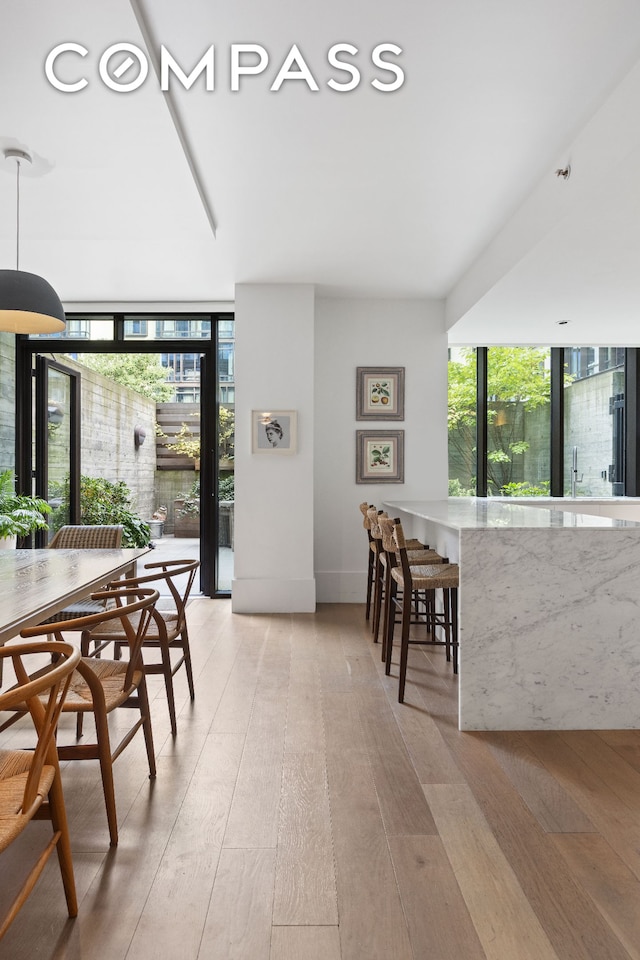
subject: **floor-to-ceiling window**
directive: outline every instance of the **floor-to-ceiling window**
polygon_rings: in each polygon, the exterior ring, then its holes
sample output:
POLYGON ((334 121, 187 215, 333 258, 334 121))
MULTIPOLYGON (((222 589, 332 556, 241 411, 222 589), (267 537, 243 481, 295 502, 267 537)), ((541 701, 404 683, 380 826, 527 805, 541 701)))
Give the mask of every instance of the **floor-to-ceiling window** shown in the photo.
POLYGON ((564 496, 606 497, 624 494, 625 368, 623 348, 573 347, 565 349, 565 368, 568 374, 565 382, 563 410, 564 428, 564 496))
POLYGON ((490 347, 487 358, 487 492, 489 496, 548 495, 550 482, 550 350, 526 347, 490 347))
POLYGON ((579 347, 561 348, 499 347, 451 348, 449 363, 449 495, 606 497, 638 494, 638 457, 635 448, 637 430, 629 426, 629 412, 638 421, 638 394, 636 350, 614 347, 579 347))
MULTIPOLYGON (((182 548, 190 539, 201 556, 204 592, 228 595, 233 575, 234 457, 234 324, 232 315, 122 315, 70 315, 63 335, 19 338, 18 379, 27 382, 36 357, 45 352, 80 369, 81 402, 93 410, 89 423, 85 415, 79 451, 82 473, 117 479, 122 468, 140 516, 147 521, 158 515, 166 517, 162 536, 183 537, 182 548), (107 384, 111 379, 116 384, 115 393, 107 384)), ((24 476, 30 476, 38 451, 24 440, 19 466, 24 476)), ((31 429, 23 414, 32 403, 26 391, 22 398, 24 435, 31 429)))
POLYGON ((475 348, 452 348, 449 352, 448 372, 449 394, 448 422, 449 480, 449 496, 475 496, 477 487, 477 357, 475 348))

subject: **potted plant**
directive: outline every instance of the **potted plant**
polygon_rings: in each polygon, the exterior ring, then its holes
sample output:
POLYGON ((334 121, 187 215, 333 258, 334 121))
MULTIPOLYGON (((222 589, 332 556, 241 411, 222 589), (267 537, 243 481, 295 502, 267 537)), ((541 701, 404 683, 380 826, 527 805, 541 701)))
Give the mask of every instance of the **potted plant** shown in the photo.
POLYGON ((16 538, 26 536, 37 529, 45 529, 49 526, 45 516, 51 512, 51 508, 47 502, 39 498, 15 493, 15 476, 11 468, 0 473, 0 550, 15 546, 16 538))
POLYGON ((174 502, 174 537, 198 537, 200 533, 200 480, 196 479, 187 493, 179 493, 174 502))

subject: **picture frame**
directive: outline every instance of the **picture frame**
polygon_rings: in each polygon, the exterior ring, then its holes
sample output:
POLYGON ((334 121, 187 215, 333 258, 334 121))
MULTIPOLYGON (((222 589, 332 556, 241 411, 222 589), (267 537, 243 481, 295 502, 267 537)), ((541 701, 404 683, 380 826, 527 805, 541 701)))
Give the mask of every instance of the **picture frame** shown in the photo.
POLYGON ((257 454, 280 455, 287 455, 295 453, 297 449, 297 412, 293 410, 252 410, 252 453, 257 454))
POLYGON ((356 483, 404 483, 404 430, 357 430, 356 435, 356 483))
POLYGON ((356 420, 404 420, 404 367, 357 367, 356 376, 356 420))

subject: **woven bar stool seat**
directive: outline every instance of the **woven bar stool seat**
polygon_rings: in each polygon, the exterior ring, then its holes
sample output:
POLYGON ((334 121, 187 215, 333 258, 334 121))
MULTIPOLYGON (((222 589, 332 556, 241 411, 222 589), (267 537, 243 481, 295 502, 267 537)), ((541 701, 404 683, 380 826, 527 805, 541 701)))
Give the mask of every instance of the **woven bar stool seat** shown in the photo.
MULTIPOLYGON (((452 589, 459 586, 459 566, 455 564, 438 563, 411 565, 411 586, 415 589, 452 589)), ((403 586, 404 580, 402 571, 398 566, 391 570, 391 575, 395 581, 403 586)))
MULTIPOLYGON (((439 564, 443 562, 444 558, 433 549, 416 549, 414 550, 407 550, 407 557, 412 567, 419 565, 439 564)), ((387 555, 383 553, 381 557, 381 561, 385 567, 388 561, 387 555)))
POLYGON ((391 569, 384 643, 385 661, 385 673, 390 673, 395 615, 397 608, 401 613, 401 640, 398 701, 403 703, 409 644, 432 644, 445 646, 447 661, 453 659, 453 671, 457 674, 458 660, 457 593, 459 586, 459 565, 450 563, 410 564, 401 524, 396 520, 393 525, 393 536, 399 563, 391 569), (409 638, 410 624, 417 622, 424 623, 428 635, 427 639, 409 638), (442 591, 442 609, 438 610, 436 606, 436 591, 442 591), (445 635, 443 640, 436 638, 438 629, 445 635))

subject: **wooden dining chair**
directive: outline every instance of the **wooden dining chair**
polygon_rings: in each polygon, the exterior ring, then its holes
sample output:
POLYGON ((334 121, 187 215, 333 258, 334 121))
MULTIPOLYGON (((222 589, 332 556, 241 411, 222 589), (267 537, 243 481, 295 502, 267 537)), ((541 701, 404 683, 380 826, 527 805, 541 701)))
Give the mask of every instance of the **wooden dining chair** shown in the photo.
POLYGON ((68 524, 59 528, 50 542, 49 549, 107 549, 120 548, 122 543, 123 525, 99 525, 68 524))
POLYGON ((118 622, 122 641, 129 645, 129 659, 125 661, 81 657, 71 678, 68 694, 62 706, 62 714, 74 713, 78 718, 92 713, 95 723, 95 742, 58 745, 58 755, 60 760, 99 760, 111 845, 118 844, 118 832, 113 773, 113 763, 141 727, 144 734, 150 778, 155 777, 156 769, 149 702, 141 652, 159 594, 157 590, 140 588, 134 591, 125 589, 102 591, 91 595, 94 600, 113 600, 116 605, 92 614, 56 624, 44 624, 23 629, 21 636, 27 638, 53 633, 56 641, 63 642, 63 631, 70 630, 81 633, 81 650, 91 630, 106 622, 118 622), (139 715, 114 748, 110 742, 109 715, 120 707, 135 709, 139 715))
POLYGON ((0 712, 27 708, 38 736, 33 750, 0 749, 0 855, 20 836, 34 818, 51 820, 53 833, 44 847, 38 848, 38 856, 8 909, 0 919, 0 940, 6 932, 30 894, 54 848, 57 852, 69 917, 76 917, 78 910, 70 842, 55 739, 57 724, 73 672, 80 660, 80 650, 66 642, 13 643, 0 648, 0 662, 11 658, 17 683, 0 695, 0 712), (37 669, 30 674, 27 667, 33 660, 37 669), (55 662, 51 661, 51 654, 55 654, 55 662))
MULTIPOLYGON (((186 608, 200 561, 193 559, 175 559, 144 564, 145 573, 135 578, 117 581, 112 585, 115 589, 126 588, 134 591, 142 587, 165 584, 171 598, 172 609, 164 610, 157 606, 152 610, 152 618, 145 636, 143 655, 144 670, 148 675, 161 674, 164 678, 172 735, 177 736, 177 726, 173 677, 184 664, 191 702, 195 697, 195 693, 186 614, 186 608), (158 649, 160 660, 151 660, 148 654, 149 649, 158 649), (175 651, 178 655, 171 657, 175 651)), ((122 648, 126 643, 117 619, 98 624, 83 640, 83 654, 90 654, 89 642, 94 642, 94 653, 99 653, 110 643, 114 643, 114 657, 119 660, 122 648)))

